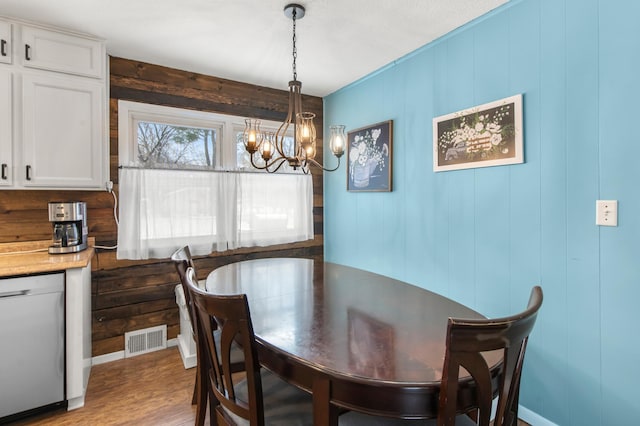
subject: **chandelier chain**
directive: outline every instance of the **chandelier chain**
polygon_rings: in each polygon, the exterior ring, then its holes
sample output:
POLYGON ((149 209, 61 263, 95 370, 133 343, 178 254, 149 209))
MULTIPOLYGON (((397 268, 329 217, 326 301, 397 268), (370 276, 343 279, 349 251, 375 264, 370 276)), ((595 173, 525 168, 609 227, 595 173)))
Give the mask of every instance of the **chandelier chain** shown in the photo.
POLYGON ((297 79, 297 72, 296 61, 297 57, 296 38, 296 21, 297 11, 295 7, 294 8, 292 12, 293 28, 293 40, 292 38, 293 44, 293 49, 292 53, 293 59, 293 80, 296 81, 297 79))
POLYGON ((297 79, 297 37, 296 33, 297 19, 305 17, 305 8, 298 4, 288 4, 284 9, 285 16, 293 20, 292 47, 292 62, 293 80, 289 81, 289 104, 287 116, 276 132, 268 132, 260 130, 260 121, 256 119, 246 119, 243 135, 243 141, 249 156, 252 167, 274 173, 286 165, 295 171, 299 169, 306 174, 311 172, 310 167, 315 166, 325 171, 336 171, 340 164, 340 158, 343 154, 346 137, 344 133, 344 126, 333 126, 330 147, 337 160, 337 165, 333 168, 326 168, 315 159, 318 150, 317 147, 316 130, 312 120, 317 114, 302 111, 301 84, 297 79), (284 141, 285 137, 293 139, 293 146, 285 150, 284 141), (341 134, 335 133, 333 127, 339 127, 343 130, 341 134))

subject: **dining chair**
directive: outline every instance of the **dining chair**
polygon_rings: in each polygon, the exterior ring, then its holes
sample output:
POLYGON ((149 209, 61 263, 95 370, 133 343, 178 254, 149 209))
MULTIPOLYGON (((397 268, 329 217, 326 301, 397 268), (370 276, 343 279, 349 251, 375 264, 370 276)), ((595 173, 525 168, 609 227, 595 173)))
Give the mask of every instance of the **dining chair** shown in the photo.
POLYGON ((190 267, 186 273, 186 279, 195 307, 201 342, 206 347, 211 369, 200 369, 200 383, 207 383, 216 401, 210 408, 210 416, 212 424, 261 426, 266 425, 313 425, 312 399, 310 394, 286 382, 274 373, 260 367, 255 337, 246 294, 230 295, 219 295, 208 293, 197 285, 194 269, 190 267), (244 360, 244 377, 240 379, 231 372, 231 354, 234 341, 243 350, 244 360), (215 343, 212 326, 216 323, 221 335, 219 345, 215 343))
MULTIPOLYGON (((171 259, 173 262, 180 279, 181 284, 190 321, 192 336, 197 345, 196 333, 194 329, 195 319, 195 315, 185 278, 186 271, 188 267, 195 267, 188 245, 183 247, 178 249, 172 254, 171 259)), ((198 389, 198 375, 196 372, 196 378, 192 400, 192 404, 196 404, 198 399, 197 391, 198 389)))
MULTIPOLYGON (((197 321, 189 287, 186 280, 186 272, 188 268, 192 268, 195 276, 195 265, 190 250, 189 246, 185 246, 175 251, 171 257, 177 272, 179 276, 184 295, 191 326, 192 336, 196 344, 197 363, 196 366, 196 374, 192 399, 192 404, 198 406, 196 417, 196 424, 203 424, 205 419, 208 396, 208 392, 206 386, 200 386, 199 382, 200 378, 199 370, 202 368, 208 368, 207 364, 200 361, 207 358, 206 353, 200 353, 206 349, 200 346, 197 334, 197 321)), ((243 355, 242 351, 238 346, 234 344, 231 359, 231 372, 237 372, 242 370, 242 365, 243 355)), ((220 332, 214 329, 215 341, 219 343, 220 332)))
POLYGON ((192 405, 197 405, 196 418, 196 424, 200 425, 204 424, 208 398, 208 391, 206 386, 201 386, 200 381, 200 368, 208 368, 203 366, 203 361, 206 357, 201 353, 203 349, 198 340, 196 328, 197 324, 195 309, 191 297, 191 293, 187 281, 186 274, 188 268, 192 268, 195 274, 195 266, 188 246, 185 246, 175 251, 171 257, 179 277, 185 299, 185 302, 189 316, 192 336, 195 342, 197 358, 196 371, 192 401, 192 405))
POLYGON ((527 343, 543 300, 543 291, 538 285, 532 289, 527 307, 523 312, 507 317, 495 319, 468 319, 448 318, 446 344, 438 407, 438 417, 429 421, 394 419, 379 417, 353 412, 346 413, 340 417, 340 426, 399 426, 414 425, 461 426, 472 425, 489 426, 493 399, 497 392, 498 399, 493 426, 517 426, 520 380, 527 343), (465 369, 472 378, 475 386, 476 409, 469 413, 462 413, 457 400, 459 380, 466 377, 459 372, 461 368, 465 369), (501 350, 503 357, 499 378, 496 382, 482 353, 501 350))

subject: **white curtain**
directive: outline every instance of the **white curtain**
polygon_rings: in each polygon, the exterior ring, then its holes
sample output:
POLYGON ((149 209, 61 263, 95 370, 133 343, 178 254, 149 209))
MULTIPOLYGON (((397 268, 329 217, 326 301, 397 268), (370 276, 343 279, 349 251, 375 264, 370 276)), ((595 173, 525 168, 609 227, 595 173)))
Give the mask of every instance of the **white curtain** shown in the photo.
POLYGON ((167 258, 178 248, 188 244, 193 255, 204 255, 212 252, 251 246, 264 246, 313 239, 313 196, 312 179, 310 175, 286 174, 269 175, 258 173, 216 172, 121 168, 119 174, 119 189, 120 197, 117 259, 167 258))

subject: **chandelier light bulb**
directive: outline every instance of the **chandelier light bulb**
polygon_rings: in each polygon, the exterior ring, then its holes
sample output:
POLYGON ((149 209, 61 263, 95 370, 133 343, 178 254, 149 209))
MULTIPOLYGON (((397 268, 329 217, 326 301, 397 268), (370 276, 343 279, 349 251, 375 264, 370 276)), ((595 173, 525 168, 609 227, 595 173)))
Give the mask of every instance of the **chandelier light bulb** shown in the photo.
POLYGON ((261 134, 260 129, 260 120, 246 119, 245 122, 245 130, 243 134, 243 139, 246 150, 251 154, 255 153, 259 147, 260 143, 261 134))
POLYGON ((271 158, 272 154, 271 153, 271 145, 268 141, 264 143, 262 154, 263 159, 267 160, 271 158))
POLYGON ((345 126, 343 125, 334 125, 330 127, 330 143, 329 145, 331 150, 336 157, 340 158, 344 153, 346 145, 345 126))

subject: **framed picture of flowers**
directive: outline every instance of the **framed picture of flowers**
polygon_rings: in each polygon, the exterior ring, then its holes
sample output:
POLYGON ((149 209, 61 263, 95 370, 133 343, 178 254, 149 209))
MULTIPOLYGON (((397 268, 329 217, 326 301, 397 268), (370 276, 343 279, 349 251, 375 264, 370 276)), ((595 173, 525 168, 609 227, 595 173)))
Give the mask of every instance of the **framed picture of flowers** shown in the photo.
POLYGON ((443 171, 523 163, 522 100, 522 94, 513 96, 474 107, 470 109, 447 114, 433 119, 433 167, 436 172, 443 171))
POLYGON ((389 120, 354 130, 348 132, 347 169, 347 191, 369 191, 390 192, 392 188, 392 155, 393 121, 389 120))

